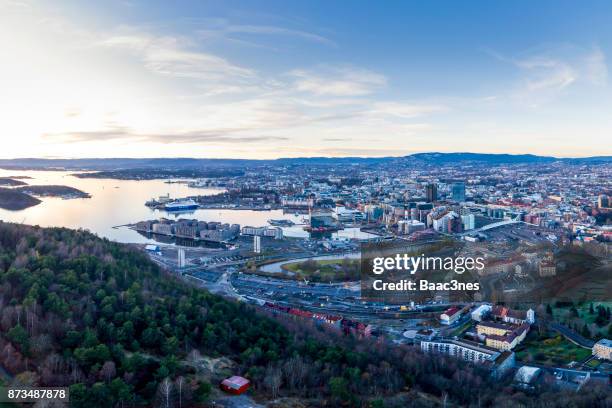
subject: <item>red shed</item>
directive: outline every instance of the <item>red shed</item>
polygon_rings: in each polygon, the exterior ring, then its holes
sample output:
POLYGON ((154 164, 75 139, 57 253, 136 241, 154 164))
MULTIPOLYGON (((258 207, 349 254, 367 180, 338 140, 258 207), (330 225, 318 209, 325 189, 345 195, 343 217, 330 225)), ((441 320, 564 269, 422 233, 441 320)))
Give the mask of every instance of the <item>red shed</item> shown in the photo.
POLYGON ((244 393, 250 386, 250 381, 240 376, 233 376, 226 379, 221 382, 220 388, 225 391, 232 394, 237 395, 244 393))

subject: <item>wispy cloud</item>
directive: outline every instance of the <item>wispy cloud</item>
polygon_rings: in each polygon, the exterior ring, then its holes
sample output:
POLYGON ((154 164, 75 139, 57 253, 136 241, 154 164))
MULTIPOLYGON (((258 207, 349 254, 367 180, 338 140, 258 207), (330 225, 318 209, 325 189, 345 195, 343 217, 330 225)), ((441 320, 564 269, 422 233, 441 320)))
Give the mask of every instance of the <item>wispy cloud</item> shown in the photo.
POLYGON ((598 46, 588 49, 568 45, 560 47, 549 47, 545 49, 540 48, 518 57, 508 57, 494 51, 486 50, 490 55, 501 61, 510 63, 519 69, 520 77, 520 86, 519 93, 555 93, 578 84, 603 85, 607 83, 608 70, 604 53, 598 46))
POLYGON ((516 65, 528 73, 528 77, 524 80, 527 90, 534 91, 545 89, 554 89, 559 90, 564 88, 573 83, 577 80, 578 74, 570 65, 562 61, 544 57, 539 56, 517 61, 516 65))
POLYGON ((431 104, 419 104, 395 102, 375 102, 370 113, 380 115, 387 115, 399 118, 408 119, 432 113, 440 112, 448 110, 448 107, 443 105, 431 104))
POLYGON ((173 77, 212 80, 224 79, 228 77, 239 78, 251 78, 256 75, 253 70, 238 66, 221 57, 212 54, 194 50, 193 45, 189 39, 171 36, 155 36, 145 33, 132 32, 123 34, 113 35, 98 42, 101 46, 132 51, 143 61, 145 67, 154 73, 173 77))
POLYGON ((290 36, 327 45, 336 45, 335 43, 327 38, 320 35, 304 31, 282 27, 265 25, 233 25, 231 24, 224 27, 222 31, 228 34, 247 34, 270 35, 290 36))
POLYGON ((300 69, 292 70, 289 74, 294 80, 293 85, 297 91, 315 94, 315 95, 336 96, 342 97, 347 96, 360 96, 370 94, 379 89, 387 84, 387 78, 383 75, 364 69, 353 67, 339 67, 323 66, 316 70, 306 70, 300 69))
POLYGON ((77 131, 61 133, 48 133, 43 135, 45 139, 59 141, 66 143, 72 143, 112 141, 125 141, 167 144, 235 144, 266 142, 272 142, 276 141, 287 140, 287 137, 277 136, 242 136, 238 135, 243 129, 224 128, 220 129, 205 129, 182 132, 156 133, 139 133, 127 127, 121 126, 116 126, 101 130, 77 131))

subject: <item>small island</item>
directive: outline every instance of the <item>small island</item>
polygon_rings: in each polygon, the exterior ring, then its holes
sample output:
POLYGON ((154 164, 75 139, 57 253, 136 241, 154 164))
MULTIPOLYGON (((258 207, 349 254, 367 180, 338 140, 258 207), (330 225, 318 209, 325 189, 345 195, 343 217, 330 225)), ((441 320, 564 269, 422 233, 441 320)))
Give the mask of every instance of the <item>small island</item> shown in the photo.
POLYGON ((38 199, 15 189, 4 188, 0 188, 0 208, 13 211, 17 211, 21 210, 38 205, 42 201, 38 199))
POLYGON ((60 185, 29 185, 15 188, 14 190, 27 194, 42 197, 60 197, 65 199, 80 198, 90 198, 90 195, 78 189, 72 187, 60 185))
POLYGON ((28 184, 24 182, 19 180, 18 180, 13 177, 0 177, 0 186, 7 186, 11 187, 20 186, 24 186, 28 184))

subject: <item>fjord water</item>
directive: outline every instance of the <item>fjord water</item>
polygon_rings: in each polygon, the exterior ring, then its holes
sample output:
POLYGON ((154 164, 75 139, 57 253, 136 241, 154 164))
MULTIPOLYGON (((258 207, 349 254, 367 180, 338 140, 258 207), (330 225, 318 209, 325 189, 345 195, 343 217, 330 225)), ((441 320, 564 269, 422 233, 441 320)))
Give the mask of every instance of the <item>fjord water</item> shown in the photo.
MULTIPOLYGON (((146 201, 168 193, 172 199, 196 195, 209 195, 219 193, 223 189, 211 188, 192 188, 183 183, 167 183, 162 180, 127 180, 80 178, 73 176, 74 172, 58 171, 21 171, 0 169, 0 177, 19 176, 27 176, 32 178, 21 180, 32 185, 63 185, 73 187, 90 194, 92 198, 80 199, 68 199, 43 197, 39 205, 20 211, 12 211, 0 209, 0 220, 42 226, 60 226, 77 229, 86 229, 103 237, 120 242, 135 243, 150 243, 154 241, 143 236, 135 231, 122 226, 144 220, 162 218, 194 218, 206 221, 215 221, 254 226, 266 226, 268 219, 289 219, 300 224, 302 217, 292 214, 283 214, 283 210, 263 211, 219 209, 200 209, 193 212, 177 214, 170 214, 164 211, 150 209, 144 205, 146 201)), ((341 231, 336 236, 359 238, 370 236, 354 228, 341 231)), ((287 236, 306 237, 307 233, 299 226, 282 228, 287 236)))

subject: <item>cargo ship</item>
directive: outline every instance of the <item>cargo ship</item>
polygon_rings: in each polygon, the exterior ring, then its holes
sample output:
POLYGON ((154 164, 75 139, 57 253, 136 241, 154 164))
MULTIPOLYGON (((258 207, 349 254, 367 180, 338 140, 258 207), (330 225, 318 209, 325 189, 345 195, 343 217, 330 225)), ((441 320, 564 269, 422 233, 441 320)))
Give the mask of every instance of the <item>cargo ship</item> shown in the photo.
POLYGON ((164 209, 167 211, 175 211, 194 210, 200 207, 193 199, 180 199, 175 201, 165 204, 164 209))

